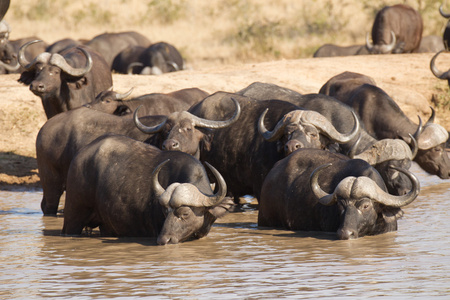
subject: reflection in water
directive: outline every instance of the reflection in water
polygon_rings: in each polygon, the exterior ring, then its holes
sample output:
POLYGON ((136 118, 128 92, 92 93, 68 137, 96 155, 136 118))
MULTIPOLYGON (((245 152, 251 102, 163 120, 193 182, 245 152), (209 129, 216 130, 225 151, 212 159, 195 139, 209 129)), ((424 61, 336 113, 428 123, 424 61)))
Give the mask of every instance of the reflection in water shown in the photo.
POLYGON ((43 217, 39 208, 42 192, 2 192, 0 203, 0 234, 1 238, 0 259, 2 270, 0 277, 0 298, 16 298, 83 297, 87 298, 140 297, 195 299, 205 297, 227 299, 258 298, 271 298, 364 297, 386 296, 411 297, 448 296, 450 292, 449 282, 450 262, 450 234, 448 200, 450 193, 450 182, 440 180, 435 176, 429 176, 414 169, 419 175, 422 185, 422 191, 418 199, 404 209, 405 215, 399 222, 399 231, 350 241, 336 241, 334 233, 297 232, 256 227, 257 210, 251 208, 229 215, 215 224, 208 236, 202 239, 176 245, 156 246, 155 239, 75 238, 61 237, 59 233, 62 227, 63 218, 43 217))

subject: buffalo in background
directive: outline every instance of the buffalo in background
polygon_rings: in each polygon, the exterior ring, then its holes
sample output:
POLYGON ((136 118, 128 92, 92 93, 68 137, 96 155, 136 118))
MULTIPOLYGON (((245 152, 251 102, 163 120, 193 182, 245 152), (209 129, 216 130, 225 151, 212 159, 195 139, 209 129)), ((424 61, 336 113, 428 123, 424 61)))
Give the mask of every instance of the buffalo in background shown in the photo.
POLYGON ((403 53, 407 53, 416 52, 420 45, 423 29, 423 21, 419 12, 418 12, 408 5, 398 4, 399 5, 386 6, 377 13, 372 28, 372 44, 366 36, 366 44, 368 51, 372 54, 403 53))
POLYGON ((104 58, 111 71, 113 63, 115 57, 122 51, 131 46, 137 46, 148 47, 151 43, 149 39, 143 35, 137 32, 131 31, 126 32, 110 33, 101 34, 93 38, 89 41, 84 44, 101 54, 104 58))
MULTIPOLYGON (((127 70, 127 74, 155 75, 159 75, 165 73, 178 71, 184 69, 184 61, 179 51, 171 44, 164 42, 160 42, 153 44, 141 52, 136 61, 128 65, 127 70)), ((134 51, 139 51, 136 47, 134 51)))

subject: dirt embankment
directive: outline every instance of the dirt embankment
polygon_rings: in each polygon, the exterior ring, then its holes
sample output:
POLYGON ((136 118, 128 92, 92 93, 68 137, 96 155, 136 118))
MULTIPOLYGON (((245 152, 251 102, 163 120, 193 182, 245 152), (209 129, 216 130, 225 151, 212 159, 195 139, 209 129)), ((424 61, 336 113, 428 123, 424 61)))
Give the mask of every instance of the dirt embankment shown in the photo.
MULTIPOLYGON (((450 110, 443 105, 448 96, 447 82, 435 78, 429 70, 429 62, 433 54, 414 54, 340 57, 334 58, 313 58, 293 60, 284 60, 253 64, 230 65, 171 73, 160 76, 113 75, 114 89, 123 93, 134 86, 133 96, 154 92, 168 92, 183 88, 198 87, 212 93, 219 90, 232 92, 239 90, 256 81, 273 83, 293 89, 303 93, 317 93, 322 85, 331 77, 345 71, 358 72, 372 77, 400 106, 414 122, 419 114, 425 120, 430 114, 430 105, 436 107, 436 101, 440 101, 436 120, 448 130, 450 129, 450 110)), ((40 187, 35 155, 35 138, 40 128, 46 120, 40 99, 32 94, 27 87, 17 83, 18 74, 0 76, 0 124, 1 128, 0 143, 0 188, 7 189, 17 187, 40 187)), ((450 53, 439 58, 437 64, 442 69, 447 69, 450 64, 450 53)))

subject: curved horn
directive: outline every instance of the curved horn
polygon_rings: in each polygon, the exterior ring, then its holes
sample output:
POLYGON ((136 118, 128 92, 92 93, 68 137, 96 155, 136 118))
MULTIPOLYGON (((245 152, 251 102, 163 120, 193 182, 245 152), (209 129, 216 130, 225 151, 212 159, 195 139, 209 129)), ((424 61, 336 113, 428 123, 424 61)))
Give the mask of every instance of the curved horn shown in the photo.
MULTIPOLYGON (((36 62, 37 60, 42 54, 37 56, 31 63, 26 59, 25 54, 27 47, 35 43, 42 42, 42 40, 35 40, 28 42, 21 46, 18 52, 18 61, 21 66, 25 69, 28 70, 32 68, 36 62)), ((48 52, 43 52, 46 53, 48 52)))
POLYGON ((353 159, 356 154, 357 148, 359 147, 362 137, 361 133, 360 133, 357 140, 355 142, 350 148, 349 150, 348 150, 346 155, 352 159, 353 159))
POLYGON ((236 108, 234 113, 232 117, 230 119, 223 121, 216 121, 204 119, 196 116, 195 115, 191 115, 194 126, 214 129, 223 128, 228 126, 232 124, 237 121, 241 113, 241 109, 240 105, 238 101, 232 97, 231 98, 231 99, 234 103, 236 108))
POLYGON ((391 32, 391 40, 392 40, 390 44, 384 45, 382 47, 382 52, 385 53, 391 52, 394 48, 396 44, 396 37, 394 32, 392 30, 391 32))
MULTIPOLYGON (((354 156, 354 159, 360 159, 364 160, 373 166, 386 161, 395 160, 401 160, 405 159, 412 160, 413 156, 411 148, 406 142, 400 139, 384 139, 375 142, 370 148, 359 154, 354 156)), ((415 144, 414 138, 412 138, 414 141, 415 144)))
POLYGON ((352 114, 355 122, 354 126, 352 130, 349 134, 343 134, 337 131, 335 127, 333 126, 331 122, 322 115, 314 111, 311 113, 306 114, 306 119, 312 123, 316 127, 320 129, 329 137, 333 140, 339 143, 347 143, 355 137, 359 133, 360 129, 360 123, 356 114, 352 109, 352 114))
POLYGON ((444 49, 435 54, 431 60, 430 63, 430 69, 434 76, 440 79, 448 79, 449 75, 449 71, 443 72, 439 70, 435 64, 435 61, 440 53, 445 52, 447 51, 444 49))
POLYGON ((334 194, 329 194, 322 190, 319 184, 318 183, 318 177, 321 172, 326 168, 327 168, 333 164, 329 163, 318 167, 311 173, 310 178, 310 186, 313 193, 320 203, 324 205, 331 205, 335 203, 336 201, 334 194))
POLYGON ((430 106, 430 108, 432 111, 431 115, 427 122, 425 123, 428 124, 434 123, 435 119, 435 110, 433 109, 434 108, 430 106))
POLYGON ((450 14, 445 13, 443 10, 444 3, 442 3, 439 8, 439 11, 442 17, 446 18, 450 18, 450 14))
POLYGON ((143 67, 144 65, 142 63, 138 62, 132 62, 134 63, 130 63, 127 68, 127 74, 132 75, 133 73, 133 68, 136 67, 143 67))
POLYGON ((165 189, 160 185, 158 177, 160 171, 164 165, 170 161, 170 159, 168 159, 164 161, 157 166, 152 173, 152 181, 154 192, 157 197, 160 197, 165 191, 165 189))
POLYGON ((369 40, 369 33, 367 33, 366 36, 366 47, 370 53, 371 51, 372 53, 373 48, 373 44, 372 41, 369 40))
POLYGON ((66 60, 63 56, 57 53, 53 54, 50 59, 49 63, 50 63, 58 67, 63 71, 68 74, 74 77, 81 77, 85 75, 91 70, 93 65, 93 61, 91 55, 85 49, 81 47, 76 47, 81 51, 82 51, 86 58, 87 62, 86 61, 86 66, 83 68, 75 68, 69 65, 66 60))
POLYGON ((259 132, 266 141, 271 142, 278 140, 283 134, 283 129, 285 128, 287 121, 284 117, 278 121, 273 131, 271 131, 267 130, 264 124, 264 119, 268 111, 267 107, 264 112, 261 115, 258 122, 258 130, 259 132))
POLYGON ((413 160, 417 154, 419 149, 417 140, 414 135, 409 134, 411 141, 409 144, 411 151, 412 156, 411 160, 413 160))
POLYGON ((417 140, 418 140, 423 129, 422 122, 422 120, 420 116, 418 116, 419 122, 418 128, 417 129, 413 136, 417 142, 417 140))
POLYGON ((0 60, 0 66, 7 70, 7 71, 12 72, 17 71, 20 67, 20 65, 17 60, 15 65, 16 66, 14 66, 7 64, 0 60))
POLYGON ((167 160, 157 166, 152 175, 152 181, 155 194, 159 199, 160 204, 167 207, 169 206, 175 208, 182 206, 205 207, 212 207, 218 204, 226 196, 227 188, 225 181, 217 170, 209 164, 205 162, 216 178, 219 186, 218 193, 211 195, 207 195, 203 193, 192 183, 180 183, 176 182, 171 184, 165 190, 159 183, 158 178, 158 174, 161 169, 169 160, 167 160))
POLYGON ((145 125, 141 123, 138 117, 138 112, 142 105, 140 105, 134 112, 133 116, 134 122, 137 128, 143 132, 146 133, 151 134, 156 133, 162 130, 163 126, 166 124, 167 120, 167 119, 163 122, 157 125, 150 127, 145 125))
POLYGON ((126 98, 131 95, 131 94, 134 89, 134 87, 132 87, 129 91, 123 94, 116 93, 115 95, 115 99, 118 100, 122 100, 126 98))
POLYGON ((180 69, 179 67, 175 62, 171 61, 167 61, 166 64, 168 64, 168 65, 173 67, 175 70, 175 71, 179 71, 180 69))
POLYGON ((376 201, 383 204, 387 206, 396 207, 402 207, 407 205, 414 201, 418 195, 420 191, 420 183, 417 177, 413 173, 408 170, 401 168, 395 167, 391 167, 394 169, 406 175, 410 179, 412 186, 411 190, 407 194, 400 196, 394 196, 387 193, 382 190, 377 186, 379 189, 379 197, 377 197, 376 201))

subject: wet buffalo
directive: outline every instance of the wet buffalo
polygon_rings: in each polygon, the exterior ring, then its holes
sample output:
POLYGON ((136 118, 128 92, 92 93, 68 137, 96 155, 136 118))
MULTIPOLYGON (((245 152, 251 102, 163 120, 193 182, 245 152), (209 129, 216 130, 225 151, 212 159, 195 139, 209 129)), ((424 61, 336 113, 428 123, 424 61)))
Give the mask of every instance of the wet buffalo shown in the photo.
POLYGON ((140 236, 147 237, 157 237, 157 244, 173 244, 192 239, 197 239, 207 235, 216 219, 227 213, 233 202, 225 196, 227 187, 224 180, 216 170, 208 165, 217 180, 218 190, 215 194, 211 189, 207 174, 202 164, 193 157, 185 153, 164 151, 124 136, 110 135, 101 138, 88 145, 73 160, 69 170, 63 230, 63 235, 80 235, 85 227, 92 228, 99 227, 102 236, 132 237, 140 236))
MULTIPOLYGON (((329 147, 332 151, 336 151, 350 156, 361 155, 361 158, 366 159, 378 170, 384 179, 390 193, 398 195, 402 195, 406 191, 410 190, 410 183, 406 176, 391 169, 390 166, 395 166, 409 169, 411 165, 411 160, 415 157, 417 145, 413 142, 407 148, 393 140, 380 142, 366 132, 365 128, 360 128, 359 134, 346 143, 337 145, 333 144, 329 147), (389 153, 383 151, 374 151, 374 149, 379 149, 380 146, 385 148, 398 149, 389 153)), ((251 95, 257 99, 263 100, 268 99, 280 99, 295 104, 301 108, 317 112, 327 118, 339 132, 350 132, 355 125, 353 114, 353 110, 346 105, 332 97, 319 94, 312 94, 302 95, 293 90, 273 84, 267 83, 255 82, 239 92, 245 95, 251 95)), ((344 78, 361 78, 357 73, 350 73, 346 75, 343 72, 344 78)), ((295 143, 295 138, 291 137, 291 143, 295 143)), ((347 89, 339 89, 338 91, 342 92, 347 89)))
POLYGON ((31 45, 40 41, 32 41, 22 46, 20 50, 18 59, 20 64, 25 70, 21 75, 19 81, 30 86, 31 91, 42 99, 43 106, 48 119, 59 113, 78 107, 86 103, 93 101, 98 94, 112 86, 112 78, 110 69, 101 55, 87 47, 82 46, 74 48, 70 48, 60 54, 45 52, 40 54, 30 62, 25 58, 25 51, 31 45))
MULTIPOLYGON (((387 138, 396 139, 402 139, 408 142, 411 140, 410 135, 415 135, 420 126, 411 121, 404 113, 391 97, 381 89, 373 85, 365 84, 355 90, 345 103, 354 109, 361 119, 367 132, 377 139, 383 139, 387 138)), ((441 126, 434 123, 434 110, 432 110, 432 115, 423 127, 417 139, 419 151, 414 159, 422 169, 433 175, 437 175, 442 179, 448 179, 450 176, 450 161, 445 150, 445 144, 449 136, 447 131, 441 126)))
POLYGON ((408 5, 398 4, 399 5, 386 6, 377 13, 372 28, 372 43, 366 37, 366 47, 371 54, 405 53, 416 52, 420 45, 423 29, 423 21, 420 13, 408 5))
POLYGON ((197 88, 187 88, 168 93, 153 93, 139 96, 128 100, 123 100, 131 94, 132 90, 124 94, 121 94, 111 90, 104 91, 98 95, 94 101, 84 105, 89 108, 117 115, 121 115, 132 114, 139 107, 140 115, 168 115, 174 112, 186 110, 194 104, 206 98, 209 94, 207 92, 197 88))
MULTIPOLYGON (((38 134, 36 140, 36 156, 40 179, 43 190, 43 198, 41 202, 41 209, 45 215, 56 215, 61 197, 65 189, 68 169, 73 158, 78 152, 83 147, 102 135, 109 133, 121 134, 140 141, 145 141, 149 143, 153 143, 151 140, 152 136, 142 132, 136 128, 131 118, 125 118, 101 112, 83 107, 82 107, 59 114, 50 119, 43 125, 38 134)), ((160 123, 166 117, 162 116, 149 116, 141 119, 142 122, 148 126, 160 123)))
POLYGON ((411 182, 412 189, 406 194, 401 196, 390 195, 387 191, 383 180, 377 171, 366 162, 358 159, 350 159, 342 155, 321 150, 311 149, 301 149, 277 163, 267 176, 263 184, 259 206, 258 226, 279 227, 291 230, 336 232, 339 239, 353 239, 369 235, 374 235, 397 230, 397 221, 403 213, 401 208, 414 201, 419 194, 420 186, 418 179, 410 172, 404 169, 395 169, 407 176, 411 182))

